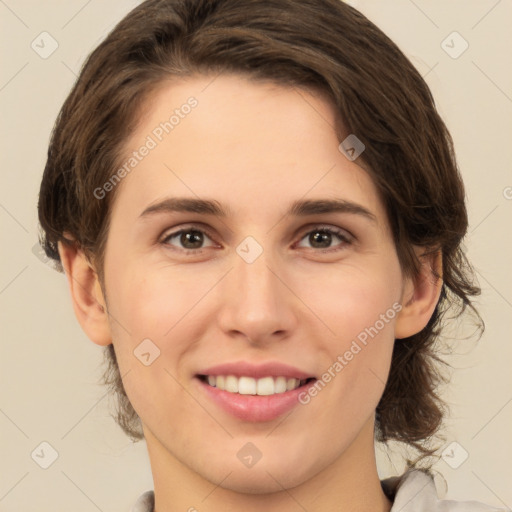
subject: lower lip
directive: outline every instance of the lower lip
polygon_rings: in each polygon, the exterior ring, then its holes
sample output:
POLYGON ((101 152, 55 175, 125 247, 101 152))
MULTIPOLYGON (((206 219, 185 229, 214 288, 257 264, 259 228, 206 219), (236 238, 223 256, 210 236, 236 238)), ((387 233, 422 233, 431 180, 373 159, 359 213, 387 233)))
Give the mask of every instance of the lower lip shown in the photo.
POLYGON ((196 377, 196 379, 210 399, 211 399, 225 411, 242 420, 252 422, 264 422, 273 420, 284 414, 300 403, 298 398, 301 393, 307 392, 308 388, 317 381, 314 380, 296 389, 277 394, 264 396, 254 395, 246 395, 224 391, 210 385, 196 377))

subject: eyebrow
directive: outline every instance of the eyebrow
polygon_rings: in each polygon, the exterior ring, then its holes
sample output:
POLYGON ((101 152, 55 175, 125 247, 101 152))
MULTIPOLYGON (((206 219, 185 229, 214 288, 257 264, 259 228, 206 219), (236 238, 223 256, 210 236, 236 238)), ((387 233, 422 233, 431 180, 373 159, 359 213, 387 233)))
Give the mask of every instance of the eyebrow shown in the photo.
MULTIPOLYGON (((317 199, 315 200, 298 200, 293 202, 286 214, 291 216, 302 217, 310 215, 331 213, 335 212, 353 214, 364 217, 373 222, 377 222, 376 216, 366 208, 356 203, 343 199, 317 199)), ((196 213, 216 216, 224 218, 229 215, 230 210, 223 207, 218 201, 205 199, 170 197, 148 207, 141 213, 140 218, 144 218, 159 213, 184 212, 196 213)))

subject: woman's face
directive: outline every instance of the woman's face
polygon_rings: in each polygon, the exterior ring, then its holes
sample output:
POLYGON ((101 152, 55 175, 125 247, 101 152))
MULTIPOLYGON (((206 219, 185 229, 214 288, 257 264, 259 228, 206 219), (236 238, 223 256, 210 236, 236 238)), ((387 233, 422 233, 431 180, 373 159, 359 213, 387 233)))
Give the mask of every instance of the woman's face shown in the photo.
POLYGON ((333 108, 322 97, 290 88, 223 75, 216 78, 198 77, 163 87, 148 104, 141 122, 126 148, 126 162, 132 156, 138 160, 122 180, 113 207, 105 258, 105 286, 112 337, 127 395, 142 420, 150 454, 162 466, 183 465, 216 484, 228 475, 222 486, 244 492, 263 492, 300 485, 340 458, 355 442, 373 443, 374 413, 387 379, 404 282, 384 209, 369 176, 338 149, 333 108), (173 209, 175 198, 186 199, 194 211, 173 209), (338 208, 330 207, 326 201, 338 201, 338 208))

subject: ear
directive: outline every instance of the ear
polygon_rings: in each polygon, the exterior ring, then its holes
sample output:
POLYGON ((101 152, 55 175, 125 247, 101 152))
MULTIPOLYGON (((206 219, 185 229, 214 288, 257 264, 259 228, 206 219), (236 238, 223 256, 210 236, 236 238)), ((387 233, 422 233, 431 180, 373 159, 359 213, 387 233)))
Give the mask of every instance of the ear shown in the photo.
POLYGON ((93 342, 99 345, 106 346, 112 343, 106 303, 101 288, 98 276, 85 254, 76 245, 59 242, 58 247, 63 268, 67 277, 74 310, 79 323, 86 334, 93 342))
POLYGON ((403 308, 399 313, 395 325, 395 338, 399 339, 409 337, 421 331, 428 323, 434 311, 439 299, 443 283, 442 276, 442 255, 440 250, 436 252, 425 254, 425 248, 415 248, 416 255, 419 259, 421 265, 419 274, 415 277, 407 278, 404 284, 401 303, 403 308))

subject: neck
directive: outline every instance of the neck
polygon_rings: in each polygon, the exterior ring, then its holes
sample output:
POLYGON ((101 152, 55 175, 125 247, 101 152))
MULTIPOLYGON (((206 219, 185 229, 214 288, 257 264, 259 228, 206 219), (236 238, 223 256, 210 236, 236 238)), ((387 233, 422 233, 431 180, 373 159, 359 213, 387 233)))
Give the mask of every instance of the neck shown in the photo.
POLYGON ((247 512, 282 512, 282 510, 305 510, 312 512, 331 510, 342 512, 389 512, 392 505, 383 492, 377 472, 374 445, 374 420, 373 415, 357 437, 335 462, 324 468, 312 478, 292 488, 270 493, 258 494, 240 493, 229 488, 229 475, 219 475, 218 481, 210 482, 172 456, 146 428, 145 433, 153 475, 155 495, 155 512, 173 512, 177 511, 204 512, 224 512, 228 510, 243 510, 247 512))

